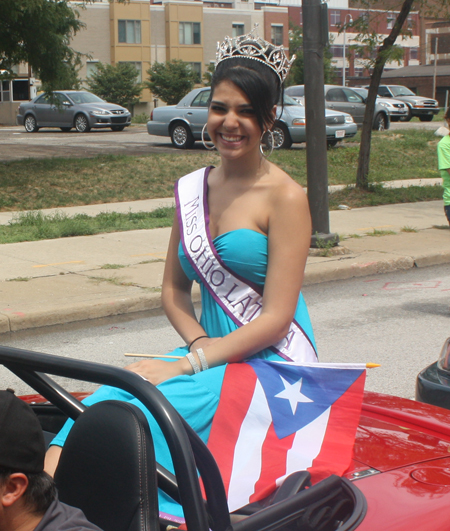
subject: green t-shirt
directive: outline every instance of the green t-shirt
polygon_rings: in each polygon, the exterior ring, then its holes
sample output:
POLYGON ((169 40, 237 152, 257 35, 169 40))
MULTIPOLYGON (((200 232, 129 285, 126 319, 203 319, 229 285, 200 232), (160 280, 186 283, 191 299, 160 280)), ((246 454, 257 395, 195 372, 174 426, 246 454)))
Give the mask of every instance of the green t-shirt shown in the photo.
POLYGON ((438 159, 438 168, 440 172, 441 177, 443 181, 444 192, 443 197, 445 205, 450 205, 450 175, 446 169, 450 169, 450 135, 447 135, 439 141, 437 149, 438 159))

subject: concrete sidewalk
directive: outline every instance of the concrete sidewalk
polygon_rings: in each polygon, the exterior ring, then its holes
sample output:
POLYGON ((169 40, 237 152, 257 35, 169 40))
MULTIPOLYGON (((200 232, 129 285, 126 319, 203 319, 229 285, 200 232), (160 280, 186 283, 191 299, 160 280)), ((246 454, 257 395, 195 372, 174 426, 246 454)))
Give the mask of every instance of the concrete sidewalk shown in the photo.
MULTIPOLYGON (((160 307, 160 294, 163 270, 170 229, 164 228, 12 244, 0 245, 0 333, 151 309, 160 307)), ((391 205, 330 212, 330 230, 340 235, 341 245, 329 256, 309 256, 306 269, 305 285, 316 283, 450 262, 450 234, 444 214, 442 201, 391 205), (374 231, 391 231, 396 234, 373 236, 374 231), (403 228, 416 232, 402 232, 403 228)), ((92 215, 107 211, 146 211, 173 204, 172 198, 107 205, 97 205, 59 209, 71 215, 81 211, 92 215)), ((0 213, 0 223, 7 223, 12 218, 10 213, 0 213)))

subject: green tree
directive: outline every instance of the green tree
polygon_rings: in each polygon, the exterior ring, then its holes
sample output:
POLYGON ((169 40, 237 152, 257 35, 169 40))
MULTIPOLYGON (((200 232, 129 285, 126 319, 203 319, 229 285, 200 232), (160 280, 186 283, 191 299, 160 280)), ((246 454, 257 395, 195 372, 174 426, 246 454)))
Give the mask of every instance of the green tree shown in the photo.
POLYGON ((197 76, 192 70, 189 64, 180 60, 175 59, 164 63, 155 62, 147 72, 149 76, 149 81, 145 82, 145 86, 157 97, 169 105, 177 104, 194 86, 197 76))
POLYGON ((82 66, 82 62, 80 57, 74 57, 73 62, 64 62, 60 70, 56 79, 51 83, 42 83, 42 90, 46 92, 50 92, 53 90, 82 90, 82 82, 79 76, 79 72, 82 66))
MULTIPOLYGON (((286 86, 296 85, 300 85, 304 84, 304 68, 303 45, 303 41, 302 28, 290 22, 289 39, 289 52, 291 57, 295 54, 296 58, 292 66, 288 77, 286 81, 286 86)), ((336 69, 332 62, 333 57, 329 46, 327 46, 324 51, 324 56, 323 60, 324 66, 324 80, 326 84, 333 83, 336 76, 336 69)))
POLYGON ((139 73, 133 64, 127 63, 120 63, 113 65, 98 63, 96 71, 91 76, 87 78, 87 83, 90 89, 93 93, 109 102, 124 106, 131 106, 138 103, 143 88, 142 84, 137 82, 139 73))
POLYGON ((209 63, 204 66, 206 66, 206 70, 203 74, 203 85, 206 86, 211 86, 212 76, 215 70, 215 63, 209 63))
POLYGON ((0 31, 0 70, 5 70, 10 77, 14 77, 12 70, 13 66, 26 61, 33 70, 35 76, 39 78, 48 89, 55 89, 54 85, 65 76, 70 65, 75 66, 80 55, 69 46, 70 39, 83 25, 79 20, 78 12, 64 0, 1 0, 0 31))
MULTIPOLYGON (((449 18, 449 0, 404 0, 399 2, 399 11, 392 29, 389 35, 384 39, 372 28, 376 28, 376 21, 385 6, 383 0, 360 0, 359 7, 367 10, 364 15, 347 25, 358 29, 358 34, 353 38, 358 43, 353 46, 359 53, 369 57, 366 61, 366 66, 371 72, 369 89, 362 129, 356 181, 356 186, 361 189, 369 189, 369 178, 370 154, 372 127, 377 94, 385 64, 390 61, 401 61, 402 51, 395 43, 399 36, 408 36, 412 31, 408 28, 404 29, 404 24, 412 8, 421 11, 422 15, 430 17, 449 18)), ((396 8, 391 4, 389 12, 396 8)), ((384 9, 384 19, 388 12, 384 9)))

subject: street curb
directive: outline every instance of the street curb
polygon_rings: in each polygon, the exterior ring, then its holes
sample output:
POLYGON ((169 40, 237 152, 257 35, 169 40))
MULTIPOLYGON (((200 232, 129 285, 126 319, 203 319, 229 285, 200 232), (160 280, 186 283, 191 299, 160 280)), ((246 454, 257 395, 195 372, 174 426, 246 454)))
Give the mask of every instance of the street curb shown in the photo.
MULTIPOLYGON (((162 309, 161 296, 161 292, 144 293, 136 296, 126 296, 122 298, 107 298, 95 304, 89 303, 80 303, 60 308, 57 313, 53 310, 30 311, 26 314, 19 312, 15 312, 10 314, 0 313, 0 334, 4 333, 69 323, 115 316, 151 310, 162 309)), ((194 303, 200 302, 200 293, 199 289, 194 289, 192 293, 192 299, 194 303)))
MULTIPOLYGON (((405 270, 410 269, 415 266, 414 258, 409 257, 401 257, 392 259, 373 261, 365 263, 356 263, 332 262, 333 265, 331 270, 329 263, 315 266, 316 271, 306 271, 304 279, 304 285, 306 286, 326 282, 338 280, 343 280, 358 277, 387 273, 399 270, 405 270), (320 269, 326 269, 325 271, 320 271, 320 269)), ((450 255, 448 260, 450 263, 450 255)))

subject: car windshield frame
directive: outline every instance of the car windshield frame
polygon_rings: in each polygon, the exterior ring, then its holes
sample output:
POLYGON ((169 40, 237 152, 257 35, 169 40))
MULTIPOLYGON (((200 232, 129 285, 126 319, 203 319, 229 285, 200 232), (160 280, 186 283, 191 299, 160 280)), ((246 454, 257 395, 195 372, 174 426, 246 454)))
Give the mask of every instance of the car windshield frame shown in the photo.
POLYGON ((389 88, 392 93, 394 97, 405 96, 416 96, 416 94, 406 87, 402 86, 390 86, 389 88))
POLYGON ((87 92, 79 91, 81 92, 76 92, 65 94, 66 97, 75 104, 81 104, 102 103, 106 103, 105 101, 94 94, 87 92))

